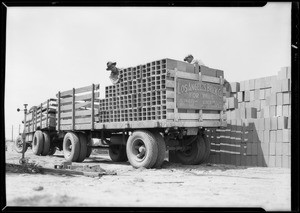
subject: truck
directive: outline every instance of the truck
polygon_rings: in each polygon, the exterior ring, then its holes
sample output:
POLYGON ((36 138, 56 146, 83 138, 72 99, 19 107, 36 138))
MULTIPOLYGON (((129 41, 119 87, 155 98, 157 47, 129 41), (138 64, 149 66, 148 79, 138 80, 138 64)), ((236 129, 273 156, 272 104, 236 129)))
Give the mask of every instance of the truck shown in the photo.
POLYGON ((169 157, 180 163, 190 165, 200 164, 206 161, 210 152, 210 141, 204 132, 212 128, 226 127, 225 100, 224 71, 196 64, 192 64, 167 58, 120 70, 118 83, 105 87, 105 98, 100 98, 100 84, 94 84, 87 86, 58 92, 55 98, 51 98, 39 105, 24 111, 24 131, 17 139, 15 143, 16 150, 20 153, 25 153, 27 147, 31 147, 34 154, 44 156, 53 154, 57 149, 63 152, 65 160, 71 162, 81 162, 90 156, 92 149, 101 148, 93 143, 93 139, 100 139, 104 146, 108 146, 110 159, 115 162, 123 162, 128 161, 135 168, 160 168, 168 151, 169 157))

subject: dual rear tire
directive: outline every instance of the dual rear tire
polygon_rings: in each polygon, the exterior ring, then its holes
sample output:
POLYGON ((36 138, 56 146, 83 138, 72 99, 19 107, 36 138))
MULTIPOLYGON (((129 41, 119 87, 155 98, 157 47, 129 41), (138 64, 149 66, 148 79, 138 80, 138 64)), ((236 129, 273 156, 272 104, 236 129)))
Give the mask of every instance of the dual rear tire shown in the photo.
POLYGON ((87 136, 83 133, 79 133, 69 132, 64 136, 63 143, 63 148, 64 158, 69 162, 80 162, 84 161, 85 158, 89 157, 90 153, 91 153, 91 149, 87 147, 87 140, 88 142, 87 136))
POLYGON ((40 155, 45 156, 51 154, 52 151, 53 153, 53 150, 51 150, 51 138, 49 133, 47 132, 42 132, 41 130, 37 130, 34 134, 32 144, 32 150, 35 155, 40 155))

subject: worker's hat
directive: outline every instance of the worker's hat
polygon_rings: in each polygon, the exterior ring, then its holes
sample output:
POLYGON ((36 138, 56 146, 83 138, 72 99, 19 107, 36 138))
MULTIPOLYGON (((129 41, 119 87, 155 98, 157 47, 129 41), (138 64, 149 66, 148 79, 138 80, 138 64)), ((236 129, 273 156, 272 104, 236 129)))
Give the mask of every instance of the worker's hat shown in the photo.
POLYGON ((184 58, 184 61, 187 61, 187 58, 195 58, 190 54, 188 55, 184 58))
POLYGON ((110 69, 112 65, 116 65, 116 62, 109 62, 111 61, 107 62, 107 69, 105 70, 110 70, 110 69))

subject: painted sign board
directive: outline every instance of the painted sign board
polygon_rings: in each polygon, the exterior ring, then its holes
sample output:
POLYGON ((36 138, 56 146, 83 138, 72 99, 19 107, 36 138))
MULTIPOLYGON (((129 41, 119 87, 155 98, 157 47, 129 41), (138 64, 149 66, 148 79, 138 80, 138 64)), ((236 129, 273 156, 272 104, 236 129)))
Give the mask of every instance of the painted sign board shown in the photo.
POLYGON ((186 109, 192 109, 223 110, 223 86, 219 84, 206 83, 206 82, 177 78, 176 87, 177 87, 176 96, 176 100, 177 108, 186 109))

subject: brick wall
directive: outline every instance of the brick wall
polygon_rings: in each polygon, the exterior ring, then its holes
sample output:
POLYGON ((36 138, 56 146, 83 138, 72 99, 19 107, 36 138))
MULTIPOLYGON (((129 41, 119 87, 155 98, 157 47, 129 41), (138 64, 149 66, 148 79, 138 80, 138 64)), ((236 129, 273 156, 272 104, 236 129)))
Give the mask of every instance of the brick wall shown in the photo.
POLYGON ((207 129, 207 136, 211 141, 211 154, 208 162, 215 163, 229 164, 241 166, 257 166, 280 167, 290 168, 291 162, 291 71, 290 67, 283 67, 277 75, 261 78, 238 82, 231 82, 229 90, 226 96, 226 105, 227 127, 220 129, 207 129))

